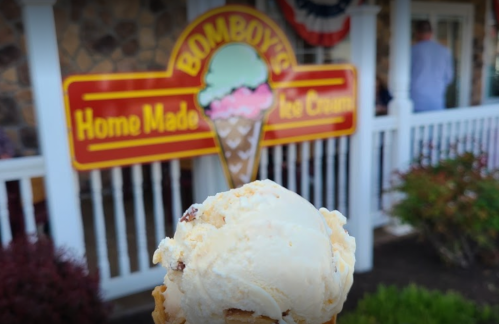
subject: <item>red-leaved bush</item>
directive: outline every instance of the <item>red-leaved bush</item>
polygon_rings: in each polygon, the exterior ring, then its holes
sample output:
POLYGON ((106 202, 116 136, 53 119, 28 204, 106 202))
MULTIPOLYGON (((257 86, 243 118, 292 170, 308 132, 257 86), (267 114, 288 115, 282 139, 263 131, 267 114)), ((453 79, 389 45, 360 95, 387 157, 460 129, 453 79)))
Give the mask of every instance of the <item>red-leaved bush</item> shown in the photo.
POLYGON ((69 258, 68 253, 55 249, 51 241, 46 239, 31 242, 25 238, 17 238, 5 250, 0 249, 0 324, 26 324, 30 323, 73 324, 95 324, 106 323, 110 310, 109 305, 102 300, 99 291, 99 280, 97 276, 90 275, 82 262, 69 258))
POLYGON ((440 161, 436 165, 416 163, 406 172, 399 175, 400 181, 393 189, 403 194, 400 200, 392 207, 391 214, 416 228, 433 246, 444 261, 449 264, 462 267, 469 267, 477 260, 482 260, 499 266, 499 170, 489 170, 487 166, 488 158, 485 154, 476 154, 465 152, 440 161))

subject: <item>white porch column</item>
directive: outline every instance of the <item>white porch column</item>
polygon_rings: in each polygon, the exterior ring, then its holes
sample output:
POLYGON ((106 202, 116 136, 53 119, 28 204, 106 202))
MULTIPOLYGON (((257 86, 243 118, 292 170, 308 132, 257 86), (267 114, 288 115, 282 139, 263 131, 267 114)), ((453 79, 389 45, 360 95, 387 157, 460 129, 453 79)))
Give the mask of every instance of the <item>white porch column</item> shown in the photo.
POLYGON ((82 223, 77 204, 73 171, 71 166, 67 132, 64 109, 61 75, 53 10, 54 0, 21 0, 20 2, 23 7, 23 20, 26 37, 29 67, 42 155, 44 158, 46 171, 45 182, 52 236, 56 245, 65 247, 83 257, 85 252, 82 223))
MULTIPOLYGON (((195 202, 200 203, 206 199, 209 195, 213 195, 219 192, 229 190, 228 185, 224 173, 220 159, 218 155, 213 155, 209 156, 205 156, 194 159, 193 172, 193 193, 195 202)), ((187 17, 190 22, 207 11, 214 8, 225 5, 225 0, 187 0, 187 17)))
POLYGON ((375 105, 376 39, 376 16, 379 11, 379 6, 363 5, 350 10, 351 20, 351 29, 350 33, 351 45, 351 62, 357 67, 358 87, 358 93, 357 102, 358 106, 357 119, 357 131, 351 138, 349 208, 348 229, 356 239, 357 246, 355 272, 361 272, 371 271, 373 263, 373 230, 371 222, 371 208, 370 204, 372 187, 371 181, 372 163, 370 156, 373 149, 372 132, 372 126, 374 117, 375 105))
POLYGON ((409 166, 411 157, 410 150, 410 121, 413 111, 412 102, 409 95, 411 56, 411 5, 410 0, 394 0, 392 4, 391 34, 392 36, 390 50, 390 88, 393 98, 389 104, 389 114, 397 116, 398 126, 398 130, 396 147, 395 164, 398 169, 404 170, 409 166))
MULTIPOLYGON (((397 117, 397 134, 395 138, 394 155, 394 166, 396 170, 401 171, 407 170, 411 162, 410 141, 411 143, 410 128, 410 122, 413 112, 413 105, 409 93, 410 86, 411 46, 411 0, 395 0, 390 4, 392 5, 391 16, 391 30, 390 63, 390 88, 393 98, 389 104, 389 114, 397 117)), ((409 232, 412 228, 406 225, 402 225, 398 219, 393 219, 387 230, 396 235, 402 235, 409 232)), ((395 195, 394 200, 400 198, 395 195)))

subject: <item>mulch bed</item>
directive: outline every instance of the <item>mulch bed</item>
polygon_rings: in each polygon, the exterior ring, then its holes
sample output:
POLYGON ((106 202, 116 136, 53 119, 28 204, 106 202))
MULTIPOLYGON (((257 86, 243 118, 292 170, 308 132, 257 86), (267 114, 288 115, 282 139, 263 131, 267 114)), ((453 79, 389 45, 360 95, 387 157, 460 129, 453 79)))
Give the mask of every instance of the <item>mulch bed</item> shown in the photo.
POLYGON ((469 269, 462 269, 450 268, 441 262, 430 246, 413 236, 376 247, 374 253, 374 268, 372 272, 355 275, 353 287, 349 294, 343 311, 353 310, 359 299, 367 292, 374 292, 379 284, 403 286, 413 283, 432 289, 443 291, 455 291, 470 299, 482 304, 499 305, 499 269, 487 268, 483 266, 476 265, 469 269))
MULTIPOLYGON (((499 270, 487 268, 478 265, 466 270, 450 268, 442 264, 431 248, 425 243, 413 236, 405 238, 376 247, 374 253, 374 269, 370 273, 356 274, 353 287, 349 294, 343 312, 353 310, 358 302, 366 292, 374 292, 379 284, 403 286, 413 283, 432 289, 444 291, 452 290, 480 303, 499 305, 499 270)), ((132 324, 152 323, 151 315, 152 305, 151 309, 127 318, 113 321, 112 324, 132 324)))

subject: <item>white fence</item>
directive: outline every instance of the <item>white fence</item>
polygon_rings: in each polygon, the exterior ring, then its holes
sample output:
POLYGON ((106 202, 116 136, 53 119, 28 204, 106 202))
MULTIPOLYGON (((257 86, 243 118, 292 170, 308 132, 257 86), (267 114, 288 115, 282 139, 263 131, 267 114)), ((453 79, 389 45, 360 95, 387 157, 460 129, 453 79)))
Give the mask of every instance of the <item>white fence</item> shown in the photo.
MULTIPOLYGON (((465 151, 477 153, 482 152, 487 153, 488 159, 487 165, 489 169, 499 168, 499 104, 477 107, 469 107, 436 112, 413 114, 410 120, 410 140, 411 156, 412 160, 421 159, 423 164, 431 163, 435 165, 440 159, 450 158, 465 151)), ((397 119, 393 116, 382 116, 374 119, 373 131, 372 174, 372 193, 371 206, 373 223, 375 227, 386 224, 389 220, 386 212, 390 208, 392 195, 388 192, 395 169, 394 165, 394 149, 397 138, 397 119)))
POLYGON ((21 204, 23 219, 25 233, 36 236, 38 232, 36 224, 32 190, 31 179, 43 176, 45 172, 43 159, 40 155, 35 157, 27 157, 19 159, 14 159, 1 161, 0 166, 0 235, 2 246, 6 246, 12 239, 11 223, 9 217, 9 204, 8 206, 9 195, 17 194, 7 190, 7 183, 11 181, 19 181, 19 193, 21 200, 21 204))
POLYGON ((484 152, 488 152, 488 168, 497 168, 499 165, 499 147, 498 138, 499 116, 499 105, 491 105, 478 108, 452 110, 448 112, 439 112, 428 114, 415 115, 413 119, 411 131, 412 135, 412 141, 411 145, 413 156, 417 156, 421 154, 427 157, 426 163, 434 163, 443 158, 452 157, 455 152, 461 153, 465 151, 470 151, 475 153, 484 152), (419 142, 430 144, 428 145, 418 146, 419 142))
POLYGON ((317 207, 326 207, 330 209, 337 209, 347 213, 348 157, 348 151, 349 137, 340 137, 297 144, 267 148, 262 149, 259 174, 260 179, 270 179, 298 193, 317 207))
POLYGON ((106 298, 111 299, 141 291, 146 287, 152 287, 162 281, 164 270, 157 266, 152 266, 152 254, 160 241, 167 235, 172 235, 174 226, 183 212, 182 199, 180 161, 174 160, 166 163, 155 162, 149 165, 134 165, 129 168, 114 168, 106 171, 92 170, 89 175, 90 188, 88 194, 81 194, 84 227, 88 261, 90 268, 98 267, 106 298), (102 175, 106 175, 109 181, 103 186, 102 175), (144 169, 148 170, 149 179, 144 179, 144 169), (90 204, 93 208, 84 207, 90 204), (125 180, 129 180, 125 187, 125 180), (125 172, 129 177, 124 177, 125 172))
MULTIPOLYGON (((99 270, 106 299, 113 299, 151 288, 162 280, 164 270, 151 264, 151 256, 160 240, 174 231, 174 227, 182 213, 192 202, 192 191, 189 166, 181 167, 181 161, 174 160, 169 162, 93 171, 77 175, 83 222, 88 263, 90 269, 99 270)), ((349 157, 349 137, 341 137, 262 149, 258 178, 269 178, 300 194, 318 207, 324 206, 330 209, 337 209, 348 215, 349 157)), ((434 163, 453 154, 451 149, 455 143, 457 152, 472 151, 476 153, 483 151, 488 152, 488 167, 499 168, 499 110, 495 105, 412 115, 411 122, 411 149, 413 158, 423 155, 428 157, 425 163, 434 163)), ((372 159, 372 196, 370 200, 373 226, 378 227, 389 222, 385 212, 391 205, 389 190, 394 167, 394 144, 397 139, 396 120, 392 115, 373 118, 373 152, 366 152, 366 158, 372 159)), ((30 179, 44 175, 43 157, 27 157, 0 162, 0 228, 1 242, 5 246, 11 239, 6 181, 19 180, 26 232, 33 234, 37 232, 34 218, 30 179)))

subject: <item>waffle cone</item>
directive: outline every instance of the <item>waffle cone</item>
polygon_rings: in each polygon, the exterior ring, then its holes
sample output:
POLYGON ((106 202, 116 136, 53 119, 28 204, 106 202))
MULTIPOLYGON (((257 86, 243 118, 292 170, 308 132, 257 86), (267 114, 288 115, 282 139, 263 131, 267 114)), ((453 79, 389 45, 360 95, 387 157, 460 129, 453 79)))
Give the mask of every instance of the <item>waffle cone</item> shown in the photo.
MULTIPOLYGON (((225 324, 275 324, 277 321, 264 316, 255 317, 251 312, 234 309, 229 310, 225 311, 225 324)), ((170 316, 165 312, 164 303, 165 299, 163 294, 167 288, 166 286, 162 285, 163 286, 158 286, 153 290, 152 295, 154 297, 155 305, 154 311, 152 312, 152 316, 155 324, 166 324, 170 316)), ((332 319, 324 324, 336 324, 336 314, 332 319)), ((178 324, 185 324, 185 320, 184 322, 178 324)))
POLYGON ((235 189, 251 181, 257 159, 258 149, 262 126, 262 119, 250 119, 242 117, 232 117, 228 119, 219 119, 213 120, 218 136, 223 155, 223 159, 231 179, 232 184, 235 189))
POLYGON ((152 313, 152 317, 155 324, 165 324, 167 321, 169 317, 165 311, 164 307, 164 303, 165 299, 163 294, 166 290, 166 286, 162 285, 162 286, 156 286, 152 292, 152 295, 154 299, 155 305, 155 307, 152 313))
MULTIPOLYGON (((251 312, 244 311, 238 310, 230 310, 225 312, 225 323, 228 324, 273 324, 277 323, 277 321, 264 316, 259 316, 257 317, 253 316, 251 312)), ((332 319, 324 324, 336 324, 336 314, 332 319)))

